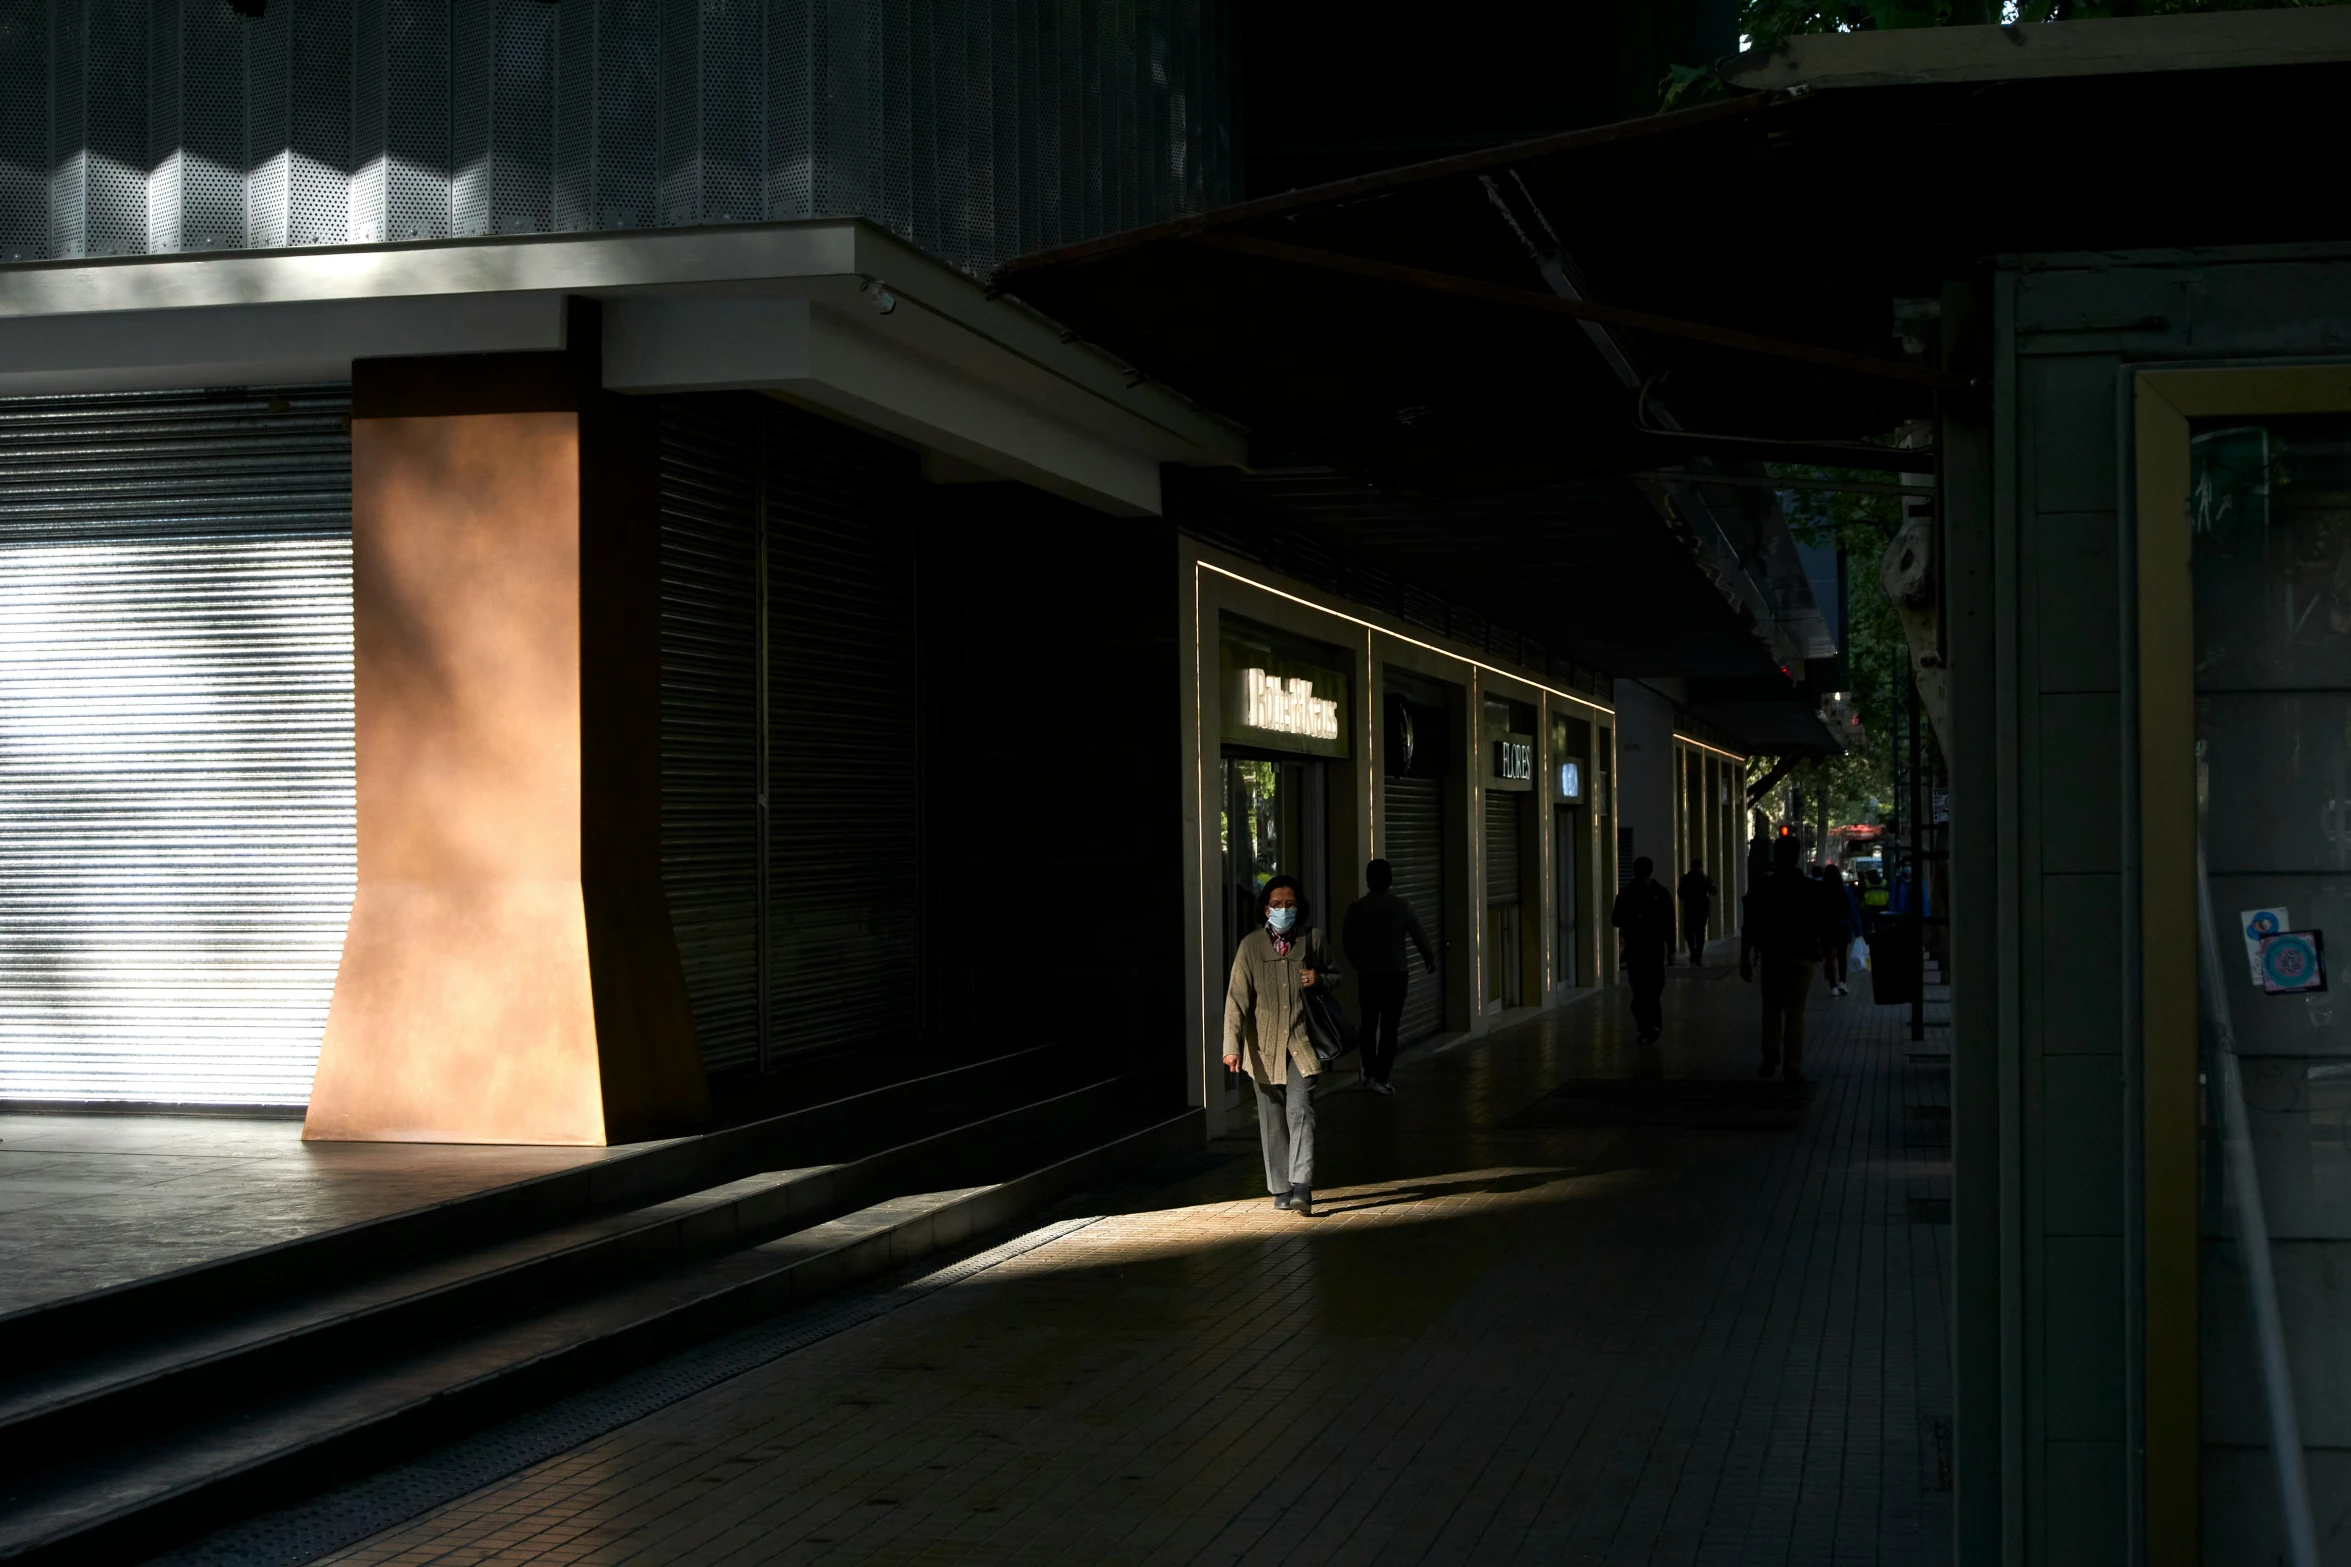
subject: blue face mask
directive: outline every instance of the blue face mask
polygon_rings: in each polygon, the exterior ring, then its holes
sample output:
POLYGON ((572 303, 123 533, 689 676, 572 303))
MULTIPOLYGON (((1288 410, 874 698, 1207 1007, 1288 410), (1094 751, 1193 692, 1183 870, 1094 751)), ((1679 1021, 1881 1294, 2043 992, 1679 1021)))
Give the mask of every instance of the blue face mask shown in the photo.
POLYGON ((1298 911, 1295 906, 1269 908, 1267 919, 1269 926, 1278 933, 1288 933, 1295 925, 1298 911))

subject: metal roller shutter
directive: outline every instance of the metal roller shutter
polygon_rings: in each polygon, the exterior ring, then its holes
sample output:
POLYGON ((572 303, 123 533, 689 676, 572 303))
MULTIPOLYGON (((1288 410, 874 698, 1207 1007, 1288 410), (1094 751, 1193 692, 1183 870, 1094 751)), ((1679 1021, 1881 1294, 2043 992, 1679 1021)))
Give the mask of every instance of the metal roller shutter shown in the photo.
POLYGON ((902 449, 758 395, 667 398, 663 406, 663 846, 665 879, 706 1069, 715 1073, 915 1034, 919 1024, 914 515, 922 493, 914 458, 902 449))
POLYGON ((762 874, 760 835, 759 443, 762 409, 754 398, 722 396, 666 398, 661 409, 662 580, 662 850, 664 881, 704 1065, 713 1072, 759 1065, 765 1031, 760 966, 762 874))
POLYGON ((1444 901, 1443 822, 1443 782, 1437 778, 1389 777, 1385 789, 1386 826, 1385 853, 1394 875, 1393 889, 1414 908, 1437 953, 1438 970, 1435 976, 1413 971, 1401 1023, 1400 1038, 1407 1043, 1437 1033, 1444 1028, 1447 920, 1444 901))
POLYGON ((1520 901, 1522 880, 1520 819, 1522 814, 1519 794, 1490 789, 1484 794, 1484 848, 1487 900, 1489 904, 1513 904, 1520 901))
POLYGON ((924 491, 913 454, 803 411, 770 403, 767 454, 767 516, 771 883, 769 965, 776 1058, 914 1036, 919 1028, 917 678, 915 631, 915 518, 924 491))
POLYGON ((307 1100, 356 880, 348 391, 329 386, 229 394, 151 393, 0 400, 0 1098, 297 1105, 307 1100))

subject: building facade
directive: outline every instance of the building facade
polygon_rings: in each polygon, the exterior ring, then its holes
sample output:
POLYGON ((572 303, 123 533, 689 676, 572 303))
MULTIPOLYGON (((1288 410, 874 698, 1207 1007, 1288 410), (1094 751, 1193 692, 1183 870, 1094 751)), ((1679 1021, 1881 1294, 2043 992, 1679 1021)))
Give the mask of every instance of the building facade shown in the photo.
POLYGON ((2351 1214, 2340 1085, 2351 1051, 2325 969, 2325 933, 2342 892, 2347 617, 2334 609, 2351 407, 2351 252, 2311 247, 2020 256, 1944 301, 1956 362, 1985 364, 1995 389, 1981 417, 1947 416, 1946 548, 1953 682, 1954 1157, 1960 1559, 2052 1563, 2316 1561, 2351 1500, 2343 1281, 2351 1214))
MULTIPOLYGON (((0 1099, 310 1107, 312 1135, 596 1142, 695 1119, 717 1084, 849 1049, 907 1046, 986 1011, 969 978, 995 967, 951 906, 997 838, 955 762, 1024 731, 966 722, 971 672, 933 657, 935 639, 990 640, 967 597, 995 568, 958 530, 1033 538, 1025 579, 1051 577, 1070 537, 1108 528, 1167 562, 1161 465, 1237 460, 1238 432, 985 291, 974 276, 1007 255, 1210 206, 1229 190, 1231 109, 1221 10, 1195 5, 884 6, 197 0, 163 7, 42 3, 0 26, 0 570, 7 909, 0 917, 0 1099)), ((1129 665, 1172 654, 1174 602, 1137 604, 1128 572, 1098 586, 1126 624, 1155 627, 1129 665)), ((1023 873, 984 895, 1027 898, 1052 864, 1125 863, 1126 846, 1026 845, 1023 873)))
POLYGON ((819 0, 200 0, 41 0, 15 10, 0 39, 0 256, 23 261, 862 216, 949 263, 980 272, 1016 254, 1206 208, 1234 195, 1229 24, 1218 0, 1011 0, 845 5, 819 0))

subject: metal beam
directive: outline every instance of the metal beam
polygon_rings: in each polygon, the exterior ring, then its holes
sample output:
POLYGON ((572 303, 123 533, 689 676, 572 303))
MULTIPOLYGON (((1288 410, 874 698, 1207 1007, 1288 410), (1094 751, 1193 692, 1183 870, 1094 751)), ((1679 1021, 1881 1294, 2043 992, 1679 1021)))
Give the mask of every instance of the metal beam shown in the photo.
POLYGON ((1748 788, 1746 796, 1747 808, 1753 808, 1770 788, 1779 782, 1805 758, 1795 755, 1783 755, 1762 778, 1748 788))
POLYGON ((1192 244, 1373 279, 1418 289, 1663 336, 1943 390, 1969 390, 1975 385, 1970 379, 1934 369, 1589 301, 1531 292, 1526 289, 1303 246, 1226 233, 1192 235, 1192 244))
MULTIPOLYGON (((1888 473, 1932 473, 1936 467, 1933 448, 1894 448, 1832 442, 1803 442, 1708 434, 1689 434, 1651 429, 1641 432, 1654 438, 1671 440, 1694 456, 1708 455, 1741 460, 1771 461, 1808 466, 1888 473)), ((1931 498, 1931 489, 1915 492, 1931 498)), ((1913 493, 1907 486, 1901 493, 1913 493)))
POLYGON ((1781 479, 1768 476, 1661 471, 1637 471, 1625 476, 1634 480, 1673 481, 1781 491, 1800 491, 1889 496, 1893 497, 1916 496, 1931 498, 1932 489, 1922 486, 1828 479, 1781 479))

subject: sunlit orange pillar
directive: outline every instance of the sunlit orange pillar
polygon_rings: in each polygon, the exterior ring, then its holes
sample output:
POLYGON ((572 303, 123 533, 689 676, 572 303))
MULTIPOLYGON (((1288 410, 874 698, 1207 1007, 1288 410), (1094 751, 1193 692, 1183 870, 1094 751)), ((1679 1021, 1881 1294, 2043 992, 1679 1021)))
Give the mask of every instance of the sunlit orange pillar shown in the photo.
POLYGON ((306 1139, 601 1144, 683 1129, 709 1110, 659 867, 659 530, 654 441, 641 409, 600 389, 592 312, 575 305, 571 352, 379 360, 355 366, 352 435, 359 877, 304 1134, 306 1139))

